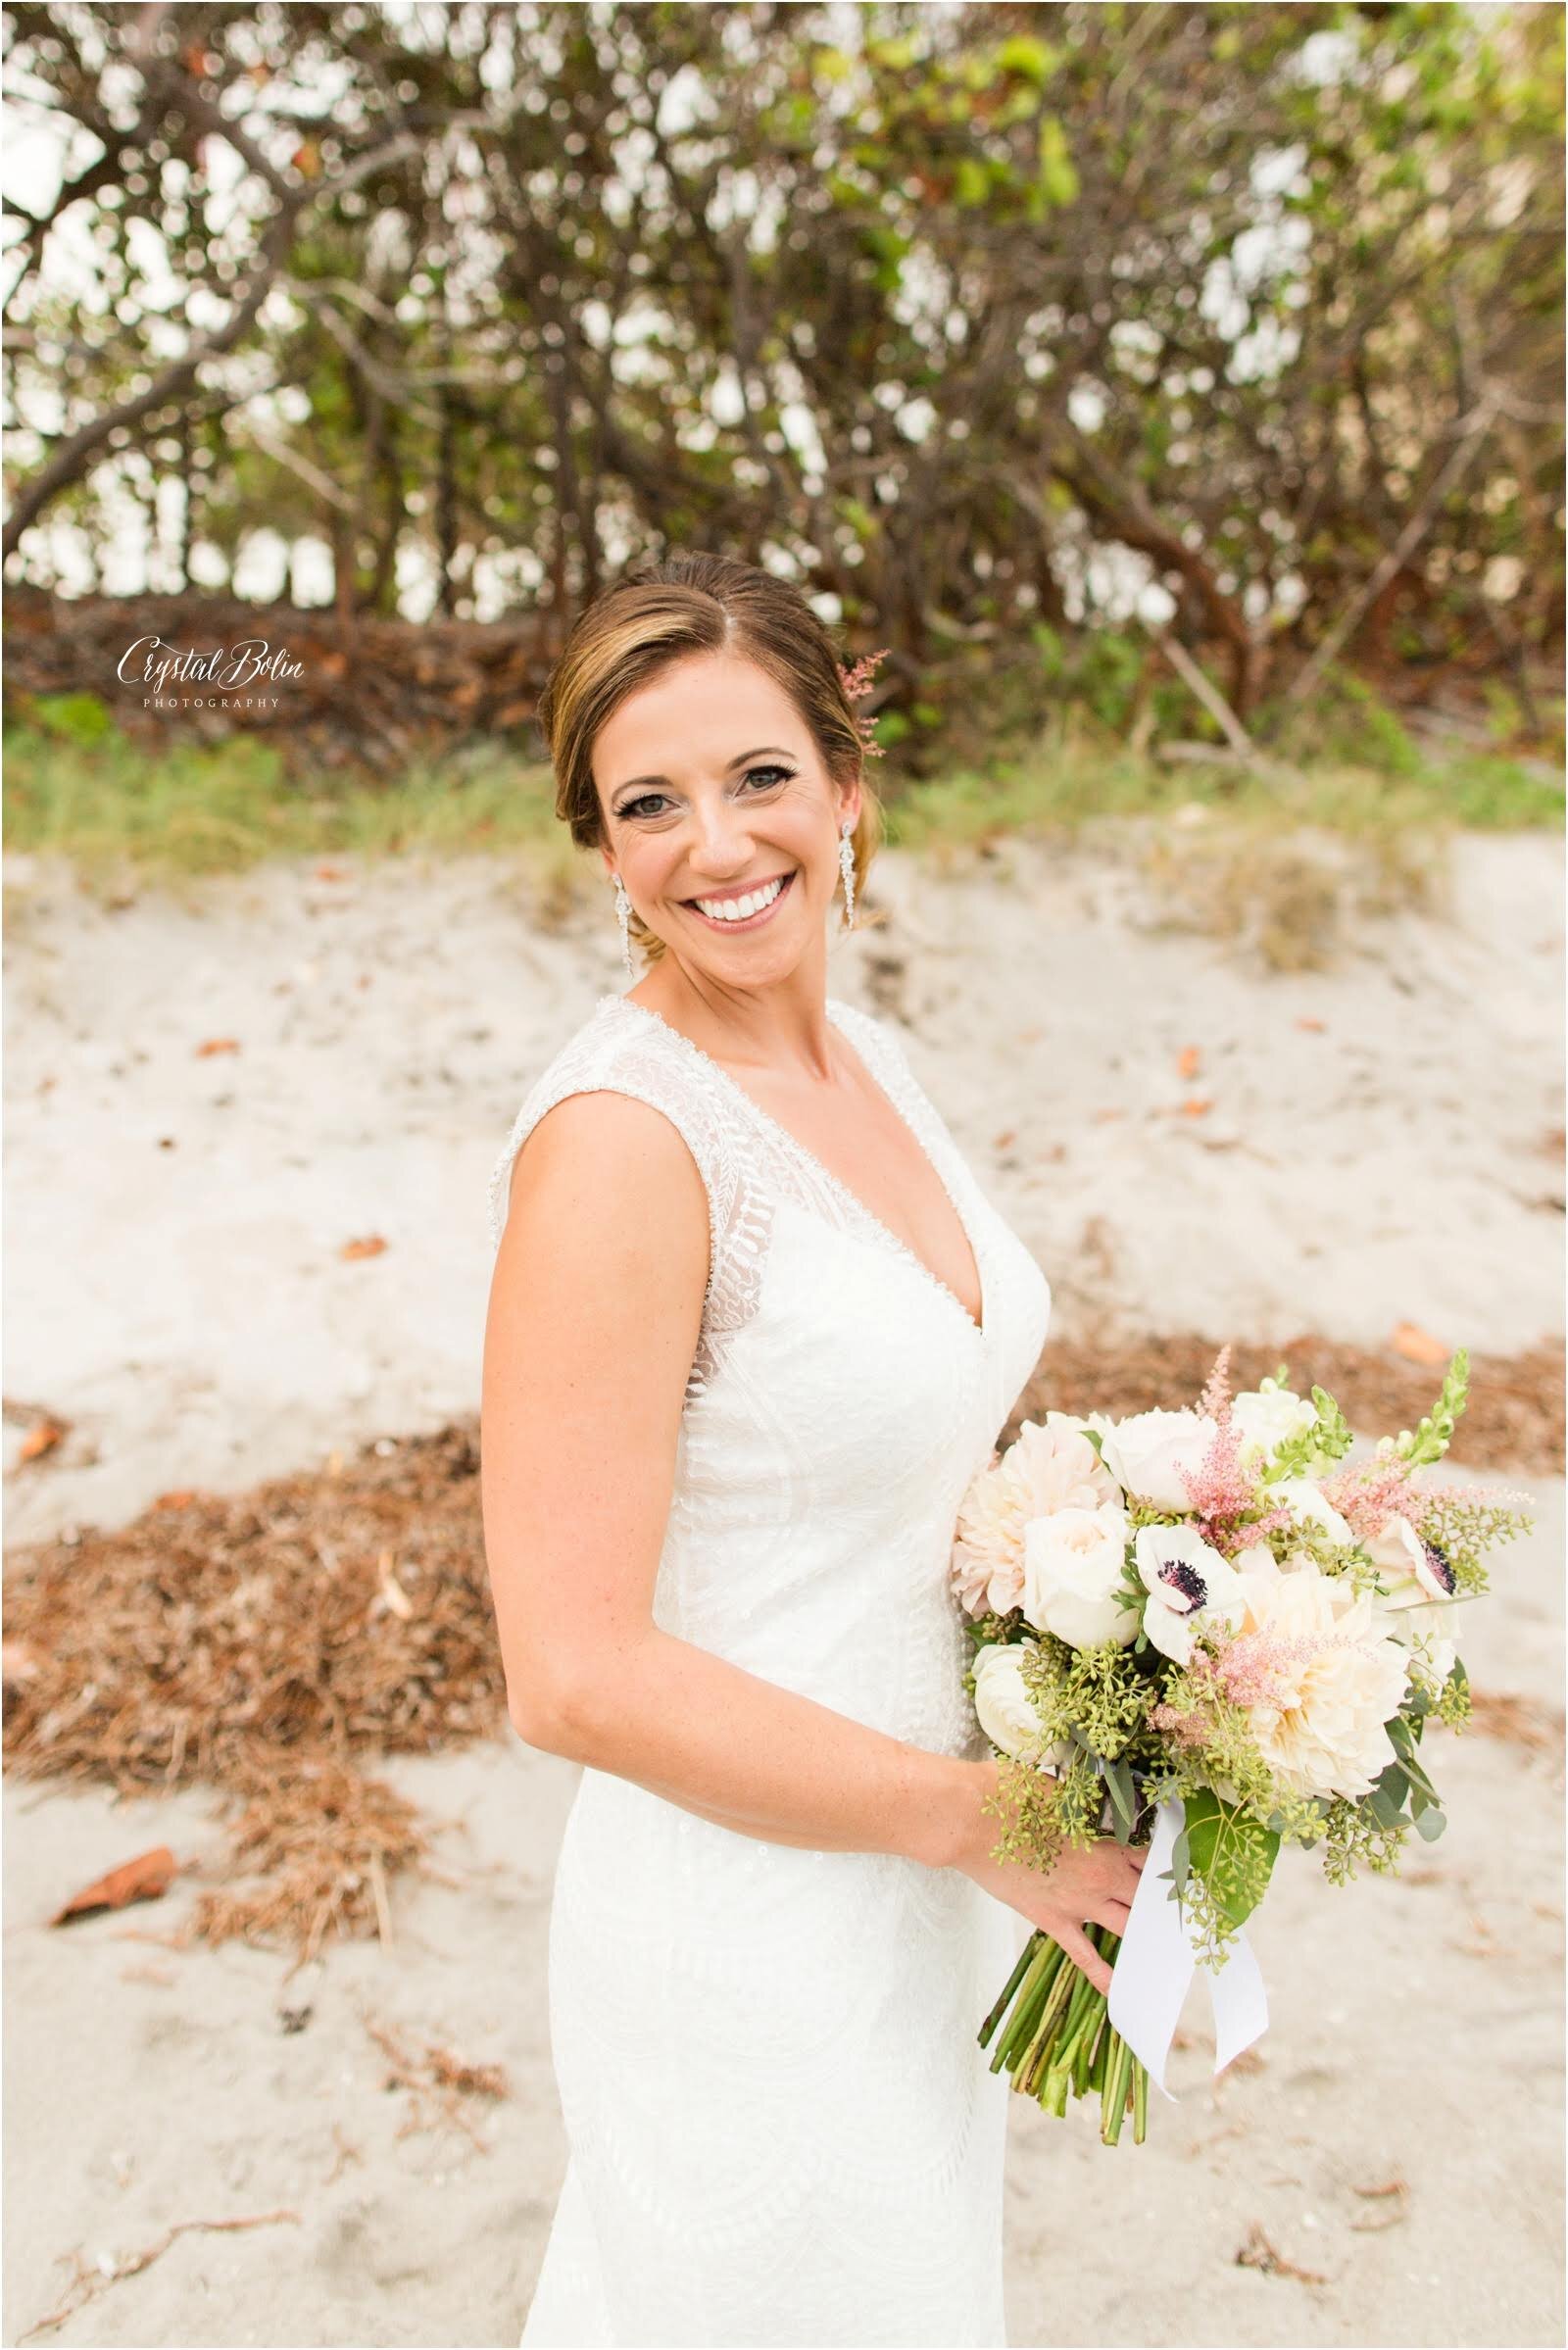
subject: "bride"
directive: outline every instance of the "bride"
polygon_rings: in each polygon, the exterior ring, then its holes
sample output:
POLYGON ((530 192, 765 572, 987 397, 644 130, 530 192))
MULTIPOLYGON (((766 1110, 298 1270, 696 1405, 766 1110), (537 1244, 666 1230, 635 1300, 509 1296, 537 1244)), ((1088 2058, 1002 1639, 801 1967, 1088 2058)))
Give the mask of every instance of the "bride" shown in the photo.
POLYGON ((859 731, 830 636, 797 589, 738 561, 679 556, 601 596, 576 624, 540 706, 565 822, 612 875, 628 968, 633 938, 648 967, 629 994, 605 996, 528 1092, 491 1184, 496 1258, 483 1355, 482 1484, 485 1542, 512 1719, 522 1739, 583 1765, 558 1863, 550 1929, 550 2037, 570 2154, 523 2345, 989 2345, 1005 2343, 1002 2278, 1005 2076, 992 2076, 975 2033, 1033 1926, 1043 1927, 1102 1988, 1109 1976, 1083 1926, 1123 1930, 1143 1857, 1106 1838, 1041 1871, 994 1860, 996 1770, 961 1684, 969 1651, 948 1577, 957 1506, 1036 1363, 1050 1319, 1049 1284, 974 1178, 888 1024, 826 993, 827 926, 841 884, 850 917, 879 830, 859 731))

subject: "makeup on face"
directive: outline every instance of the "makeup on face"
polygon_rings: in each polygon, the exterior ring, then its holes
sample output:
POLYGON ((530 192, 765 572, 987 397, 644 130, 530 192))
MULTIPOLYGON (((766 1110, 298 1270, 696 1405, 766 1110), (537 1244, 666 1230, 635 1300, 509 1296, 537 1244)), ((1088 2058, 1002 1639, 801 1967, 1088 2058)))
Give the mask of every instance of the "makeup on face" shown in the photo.
POLYGON ((750 938, 830 894, 837 872, 838 796, 796 712, 773 681, 748 661, 707 657, 683 664, 628 699, 607 723, 594 763, 610 767, 603 802, 611 828, 606 852, 633 903, 656 931, 688 925, 712 938, 750 938))

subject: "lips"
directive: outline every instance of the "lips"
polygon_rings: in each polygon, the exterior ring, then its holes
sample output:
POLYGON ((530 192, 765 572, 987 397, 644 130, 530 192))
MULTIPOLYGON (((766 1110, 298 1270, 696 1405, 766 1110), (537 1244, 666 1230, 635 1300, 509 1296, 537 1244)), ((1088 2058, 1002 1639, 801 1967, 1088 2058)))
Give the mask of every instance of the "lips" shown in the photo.
POLYGON ((712 905, 743 904, 760 892, 778 885, 771 899, 744 917, 709 912, 701 901, 693 899, 682 902, 685 907, 714 930, 746 930, 760 926, 768 919, 787 894, 796 874, 793 869, 786 873, 770 875, 742 889, 731 890, 720 897, 717 893, 708 902, 712 905))

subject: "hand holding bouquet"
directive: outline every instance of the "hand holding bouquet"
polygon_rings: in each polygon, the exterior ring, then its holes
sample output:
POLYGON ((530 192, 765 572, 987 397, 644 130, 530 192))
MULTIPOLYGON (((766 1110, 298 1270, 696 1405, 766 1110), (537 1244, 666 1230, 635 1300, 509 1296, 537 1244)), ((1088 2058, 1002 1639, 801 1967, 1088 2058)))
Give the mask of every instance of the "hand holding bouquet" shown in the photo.
POLYGON ((1286 1367, 1251 1393, 1231 1396, 1225 1346, 1195 1409, 1147 1411, 1120 1420, 1048 1412, 976 1478, 959 1514, 952 1571, 976 1645, 971 1681, 978 1721, 1001 1759, 999 1858, 1052 1869, 1065 1848, 1110 1833, 1126 1844, 1152 1843, 1124 1938, 1093 1926, 1088 1938, 1114 1969, 1108 1999, 1047 1934, 1035 1934, 979 2035, 1019 2089, 1060 2115, 1069 2096, 1100 2092, 1103 2139, 1115 2143, 1128 2109, 1143 2141, 1151 2069, 1158 2081, 1192 1965, 1213 1972, 1220 2066, 1258 2035, 1267 2014, 1242 1925, 1263 1895, 1281 1843, 1322 1844, 1327 1878, 1344 1884, 1359 1864, 1390 1871, 1411 1828, 1430 1840, 1446 1824, 1420 1743, 1429 1719, 1459 1728, 1469 1714, 1468 1683, 1454 1646, 1460 1606, 1487 1589, 1486 1552, 1531 1527, 1526 1496, 1476 1485, 1428 1482, 1466 1400, 1468 1357, 1456 1351, 1431 1414, 1355 1468, 1344 1462, 1352 1436, 1332 1395, 1314 1386, 1309 1402, 1289 1390, 1286 1367))

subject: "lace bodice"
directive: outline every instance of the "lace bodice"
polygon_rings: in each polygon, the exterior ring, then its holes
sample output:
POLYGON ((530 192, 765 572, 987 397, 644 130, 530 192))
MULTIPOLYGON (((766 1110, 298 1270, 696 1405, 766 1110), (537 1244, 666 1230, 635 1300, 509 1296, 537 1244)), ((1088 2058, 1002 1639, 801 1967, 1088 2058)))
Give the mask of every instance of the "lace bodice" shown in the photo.
MULTIPOLYGON (((703 1820, 622 1778, 585 1769, 558 1865, 551 1928, 551 2039, 571 2156, 524 2344, 1000 2345, 1002 2167, 1006 2100, 974 2036, 1028 1930, 965 1877, 884 1853, 829 1852, 771 1844, 703 1820)), ((702 1174, 710 1214, 710 1266, 653 1605, 663 1629, 855 1719, 937 1753, 984 1752, 961 1682, 970 1651, 948 1572, 956 1508, 1036 1363, 1050 1320, 1049 1283, 978 1185, 889 1024, 833 998, 827 1011, 930 1158, 969 1238, 981 1283, 981 1322, 892 1231, 712 1059, 648 1008, 607 996, 530 1089, 491 1178, 491 1233, 500 1242, 514 1153, 546 1110, 571 1093, 611 1088, 646 1101, 673 1122, 702 1174)))
POLYGON ((968 1654, 945 1574, 957 1504, 1037 1360, 1049 1319, 1049 1283, 985 1197, 888 1024, 834 998, 827 1010, 931 1159, 969 1239, 981 1280, 982 1323, 862 1201, 688 1038, 631 1000, 608 995, 530 1091, 491 1179, 491 1231, 500 1243, 513 1159, 535 1123, 567 1094, 610 1087, 650 1102, 678 1127, 702 1175, 710 1208, 710 1265, 699 1343, 687 1385, 674 1494, 655 1611, 664 1627, 929 1747, 955 1751, 970 1734, 961 1675, 968 1654), (902 1692, 882 1675, 855 1684, 846 1636, 879 1639, 925 1608, 934 1619, 904 1644, 911 1679, 902 1692))

